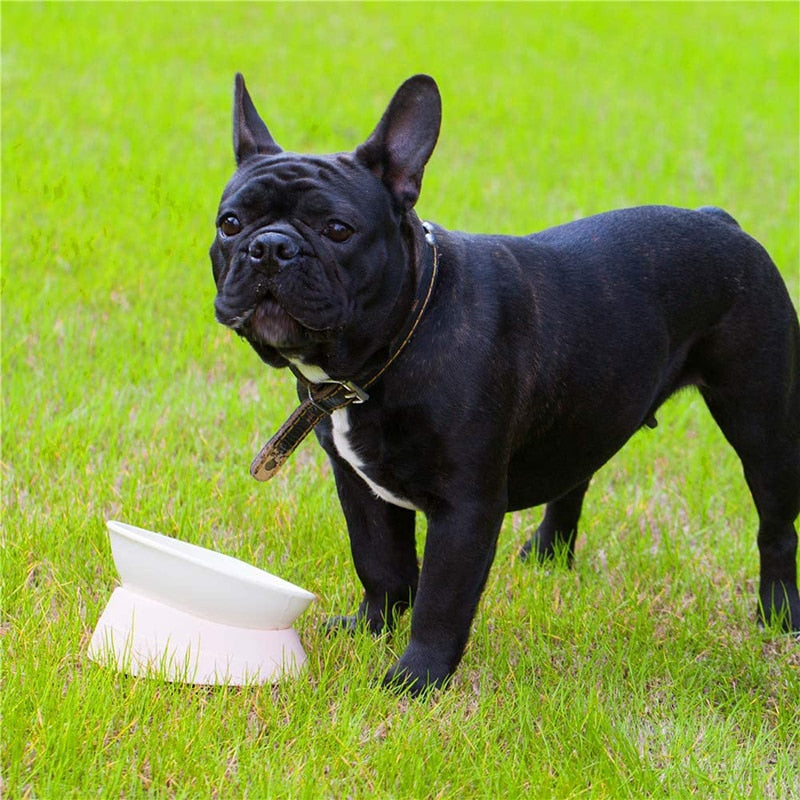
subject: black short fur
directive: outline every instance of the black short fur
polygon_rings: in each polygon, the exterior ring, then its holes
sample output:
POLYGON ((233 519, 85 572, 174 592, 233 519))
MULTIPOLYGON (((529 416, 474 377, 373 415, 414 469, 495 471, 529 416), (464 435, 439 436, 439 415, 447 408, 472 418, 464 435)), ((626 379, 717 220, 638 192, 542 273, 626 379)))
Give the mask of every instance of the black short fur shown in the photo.
MULTIPOLYGON (((546 559, 562 547, 572 557, 583 497, 593 474, 643 425, 654 426, 657 408, 680 387, 697 386, 717 423, 739 456, 759 515, 760 615, 793 630, 800 630, 794 521, 800 511, 800 327, 785 286, 768 253, 723 210, 650 206, 614 211, 521 237, 466 234, 433 226, 440 268, 430 303, 409 345, 370 389, 370 399, 320 423, 317 436, 330 458, 364 597, 355 615, 331 620, 334 627, 364 623, 377 633, 391 626, 396 613, 413 604, 410 644, 386 677, 388 683, 415 691, 445 683, 460 661, 493 556, 503 516, 510 510, 546 504, 544 519, 522 554, 546 559), (415 545, 415 508, 426 515, 429 529, 420 571, 415 545)), ((413 207, 439 131, 440 99, 433 79, 417 75, 399 89, 373 134, 354 153, 312 157, 286 153, 275 143, 238 78, 233 139, 239 168, 223 194, 211 256, 218 290, 217 317, 248 339, 267 364, 293 367, 309 379, 363 380, 387 361, 407 323, 430 249, 413 207)))

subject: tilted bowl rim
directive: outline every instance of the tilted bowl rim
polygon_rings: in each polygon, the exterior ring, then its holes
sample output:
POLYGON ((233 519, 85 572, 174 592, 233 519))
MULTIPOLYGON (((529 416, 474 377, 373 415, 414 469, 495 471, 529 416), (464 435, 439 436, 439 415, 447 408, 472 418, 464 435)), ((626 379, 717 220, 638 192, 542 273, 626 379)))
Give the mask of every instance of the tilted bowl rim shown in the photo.
POLYGON ((310 601, 316 599, 313 593, 265 570, 229 555, 147 529, 116 520, 108 520, 106 524, 111 537, 117 536, 142 547, 156 556, 166 556, 188 563, 202 571, 216 573, 230 580, 262 589, 266 589, 287 596, 310 601))

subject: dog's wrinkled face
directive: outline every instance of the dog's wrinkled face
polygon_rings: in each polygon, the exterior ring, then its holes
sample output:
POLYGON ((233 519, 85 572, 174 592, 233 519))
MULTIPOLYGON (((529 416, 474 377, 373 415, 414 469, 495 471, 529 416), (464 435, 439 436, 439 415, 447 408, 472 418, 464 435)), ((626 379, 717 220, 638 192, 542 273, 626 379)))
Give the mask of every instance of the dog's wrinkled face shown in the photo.
POLYGON ((402 223, 418 197, 423 168, 435 144, 440 119, 435 110, 420 120, 420 111, 436 86, 416 78, 416 100, 411 87, 397 96, 370 138, 353 153, 324 156, 308 156, 285 152, 276 144, 254 107, 241 77, 237 75, 234 111, 234 146, 238 169, 223 193, 217 217, 217 234, 210 251, 217 292, 215 307, 217 319, 246 338, 263 359, 274 366, 285 366, 289 360, 322 365, 327 355, 356 330, 364 341, 377 333, 408 281, 407 256, 402 223))
POLYGON ((301 356, 335 336, 352 321, 359 288, 351 286, 350 264, 364 246, 370 230, 361 210, 366 202, 371 211, 382 208, 382 216, 392 212, 377 180, 364 181, 365 168, 348 155, 325 157, 304 157, 282 154, 252 157, 235 175, 223 195, 217 220, 217 236, 210 251, 218 291, 215 308, 218 320, 245 336, 260 352, 270 347, 285 357, 301 356), (364 196, 365 189, 372 189, 370 198, 364 196))

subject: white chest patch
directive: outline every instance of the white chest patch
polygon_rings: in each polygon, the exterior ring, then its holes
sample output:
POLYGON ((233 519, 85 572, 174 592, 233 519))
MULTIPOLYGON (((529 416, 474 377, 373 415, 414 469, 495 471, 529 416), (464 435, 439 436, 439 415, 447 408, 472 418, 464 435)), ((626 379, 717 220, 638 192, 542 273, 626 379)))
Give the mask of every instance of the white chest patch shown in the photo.
POLYGON ((372 481, 363 471, 363 463, 351 445, 349 439, 350 426, 347 408, 335 410, 331 415, 334 443, 338 453, 366 483, 377 497, 391 504, 416 511, 420 510, 408 500, 394 494, 372 481))

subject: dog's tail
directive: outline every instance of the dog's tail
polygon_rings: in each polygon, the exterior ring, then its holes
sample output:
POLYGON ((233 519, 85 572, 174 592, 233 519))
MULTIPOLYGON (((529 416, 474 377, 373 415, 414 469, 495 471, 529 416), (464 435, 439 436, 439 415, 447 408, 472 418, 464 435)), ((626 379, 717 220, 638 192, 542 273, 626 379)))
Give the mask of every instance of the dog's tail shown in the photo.
POLYGON ((725 222, 733 225, 737 227, 740 227, 739 223, 729 214, 721 208, 713 206, 704 206, 697 209, 698 212, 704 213, 712 215, 725 222))

